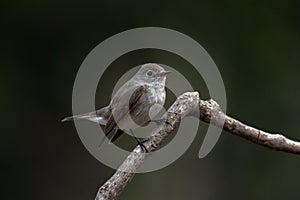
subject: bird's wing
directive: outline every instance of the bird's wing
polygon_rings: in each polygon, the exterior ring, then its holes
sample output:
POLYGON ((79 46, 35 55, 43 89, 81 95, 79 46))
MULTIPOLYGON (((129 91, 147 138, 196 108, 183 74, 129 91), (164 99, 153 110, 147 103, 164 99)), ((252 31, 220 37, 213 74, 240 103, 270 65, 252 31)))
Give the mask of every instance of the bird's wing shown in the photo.
POLYGON ((145 85, 140 85, 136 87, 132 87, 131 89, 121 91, 118 95, 118 91, 117 93, 114 97, 111 102, 111 109, 112 111, 110 116, 107 121, 104 131, 108 135, 113 129, 117 127, 117 123, 119 122, 125 117, 134 112, 135 115, 139 115, 142 113, 144 104, 142 103, 147 101, 147 86, 145 85))

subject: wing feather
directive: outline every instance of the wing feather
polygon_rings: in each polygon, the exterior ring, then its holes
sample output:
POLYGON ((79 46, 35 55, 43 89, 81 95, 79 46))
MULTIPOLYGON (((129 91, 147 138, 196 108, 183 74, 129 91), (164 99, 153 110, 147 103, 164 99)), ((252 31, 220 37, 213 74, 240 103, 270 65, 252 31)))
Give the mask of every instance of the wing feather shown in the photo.
MULTIPOLYGON (((110 106, 112 111, 110 116, 109 117, 106 125, 104 129, 104 133, 108 134, 115 128, 116 128, 118 123, 130 114, 132 115, 139 116, 144 112, 144 102, 147 101, 147 94, 148 90, 146 85, 140 85, 136 87, 131 87, 132 89, 125 91, 118 91, 117 93, 112 100, 110 106)), ((122 89, 121 87, 120 90, 122 89)), ((131 117, 134 118, 136 117, 131 117)))

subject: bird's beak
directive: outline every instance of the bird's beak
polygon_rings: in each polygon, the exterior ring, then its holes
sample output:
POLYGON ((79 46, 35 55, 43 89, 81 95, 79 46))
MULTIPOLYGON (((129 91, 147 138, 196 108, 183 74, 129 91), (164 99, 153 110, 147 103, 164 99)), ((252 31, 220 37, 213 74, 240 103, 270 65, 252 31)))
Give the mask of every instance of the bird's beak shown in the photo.
POLYGON ((165 76, 171 73, 171 71, 165 71, 158 74, 161 76, 165 76))

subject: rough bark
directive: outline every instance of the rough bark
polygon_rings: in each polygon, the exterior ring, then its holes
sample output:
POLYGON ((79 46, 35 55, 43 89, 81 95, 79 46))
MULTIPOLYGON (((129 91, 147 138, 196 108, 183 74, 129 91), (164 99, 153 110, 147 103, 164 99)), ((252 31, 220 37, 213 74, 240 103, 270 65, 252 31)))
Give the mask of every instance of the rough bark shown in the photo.
POLYGON ((148 140, 144 144, 148 151, 148 153, 144 153, 140 146, 136 146, 129 156, 126 158, 115 174, 100 187, 94 200, 100 200, 117 199, 123 190, 130 182, 134 176, 137 169, 152 152, 159 148, 162 143, 175 128, 179 125, 182 118, 188 115, 196 117, 205 122, 213 124, 233 134, 241 137, 268 148, 291 153, 300 154, 300 142, 291 140, 280 134, 272 134, 249 126, 223 113, 218 103, 211 99, 206 101, 200 99, 198 92, 188 92, 179 96, 162 118, 167 120, 154 130, 148 140))

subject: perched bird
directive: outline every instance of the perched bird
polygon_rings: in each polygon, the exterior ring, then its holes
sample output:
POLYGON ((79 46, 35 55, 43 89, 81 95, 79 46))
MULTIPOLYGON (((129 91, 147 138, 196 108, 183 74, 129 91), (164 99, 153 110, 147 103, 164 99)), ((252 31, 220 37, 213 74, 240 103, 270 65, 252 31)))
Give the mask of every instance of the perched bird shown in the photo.
POLYGON ((109 105, 98 110, 84 114, 68 117, 63 119, 62 122, 84 119, 104 125, 104 132, 107 136, 115 129, 115 133, 111 139, 112 143, 124 132, 131 131, 139 127, 150 121, 155 115, 159 113, 165 102, 166 95, 165 90, 166 75, 171 72, 163 69, 159 64, 149 63, 141 66, 138 72, 117 91, 111 100, 109 105))

